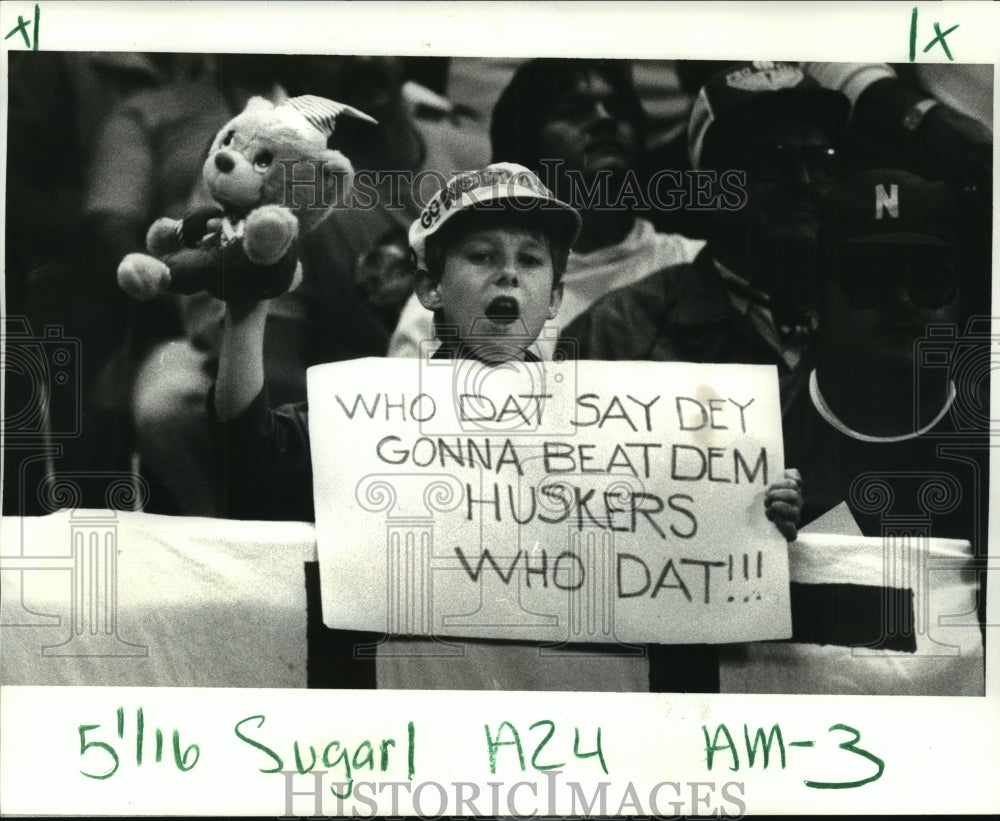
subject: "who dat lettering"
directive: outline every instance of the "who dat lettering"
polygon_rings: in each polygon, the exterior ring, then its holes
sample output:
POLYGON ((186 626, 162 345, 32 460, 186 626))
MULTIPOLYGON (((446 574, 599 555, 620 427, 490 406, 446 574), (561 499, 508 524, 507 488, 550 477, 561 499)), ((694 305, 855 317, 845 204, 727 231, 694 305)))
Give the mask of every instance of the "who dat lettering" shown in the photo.
MULTIPOLYGON (((604 397, 596 393, 585 393, 576 398, 577 414, 570 422, 573 426, 583 428, 594 426, 600 429, 619 421, 635 432, 654 430, 654 408, 662 397, 655 395, 648 400, 630 395, 604 397)), ((457 396, 460 420, 475 422, 505 422, 515 419, 529 425, 542 425, 547 400, 552 399, 551 393, 509 395, 502 400, 475 393, 462 393, 457 396)), ((432 395, 421 393, 409 398, 401 393, 398 398, 387 393, 377 393, 373 395, 356 394, 352 399, 335 394, 335 400, 347 418, 352 420, 362 411, 369 419, 382 418, 389 422, 395 417, 402 421, 424 422, 434 417, 438 408, 432 395)), ((696 431, 706 428, 747 432, 746 410, 754 403, 754 398, 742 403, 732 398, 710 398, 704 401, 683 396, 674 398, 679 430, 696 431)))
MULTIPOLYGON (((658 394, 647 400, 629 395, 604 397, 595 393, 586 393, 576 398, 577 418, 569 421, 573 426, 582 428, 596 426, 600 429, 615 422, 621 422, 634 431, 653 431, 653 408, 661 398, 658 394)), ((460 422, 505 422, 516 420, 528 425, 543 425, 546 402, 554 397, 551 393, 509 394, 503 399, 476 393, 460 393, 456 397, 460 422)), ((419 422, 427 421, 436 414, 436 403, 431 395, 424 393, 408 398, 401 394, 398 399, 389 394, 377 393, 373 396, 358 394, 351 401, 335 394, 335 399, 348 419, 354 419, 360 410, 370 419, 383 416, 387 422, 395 417, 404 422, 409 418, 419 422)), ((720 411, 714 407, 711 411, 713 428, 724 429, 716 419, 720 411)), ((727 400, 740 409, 741 423, 745 433, 745 421, 742 416, 743 411, 750 403, 741 406, 733 400, 727 400)), ((686 430, 698 429, 691 427, 682 427, 686 430)))
MULTIPOLYGON (((553 398, 550 393, 509 395, 502 400, 475 393, 462 393, 457 395, 459 419, 464 422, 508 422, 512 420, 530 427, 542 425, 546 400, 553 398)), ((437 405, 434 397, 426 393, 420 393, 410 397, 403 394, 397 396, 386 393, 377 393, 372 396, 357 394, 350 400, 335 394, 334 398, 347 418, 351 420, 363 414, 369 419, 383 418, 387 421, 405 421, 427 422, 437 414, 437 405)))

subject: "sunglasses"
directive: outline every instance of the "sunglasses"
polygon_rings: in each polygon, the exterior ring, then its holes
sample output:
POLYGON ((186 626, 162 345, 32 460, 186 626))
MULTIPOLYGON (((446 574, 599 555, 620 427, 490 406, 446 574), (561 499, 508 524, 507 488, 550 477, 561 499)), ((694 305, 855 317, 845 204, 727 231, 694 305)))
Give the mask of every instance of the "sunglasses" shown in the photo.
POLYGON ((810 180, 815 183, 834 183, 837 178, 837 152, 833 147, 810 145, 802 146, 776 142, 763 141, 751 143, 747 157, 749 171, 754 178, 763 181, 774 181, 795 176, 798 172, 800 167, 805 169, 810 180))
POLYGON ((957 276, 953 266, 935 269, 921 268, 917 270, 901 268, 890 270, 860 266, 838 273, 837 281, 841 290, 855 308, 877 308, 888 304, 900 286, 905 287, 911 302, 918 307, 929 309, 939 309, 951 303, 956 297, 958 290, 957 276))

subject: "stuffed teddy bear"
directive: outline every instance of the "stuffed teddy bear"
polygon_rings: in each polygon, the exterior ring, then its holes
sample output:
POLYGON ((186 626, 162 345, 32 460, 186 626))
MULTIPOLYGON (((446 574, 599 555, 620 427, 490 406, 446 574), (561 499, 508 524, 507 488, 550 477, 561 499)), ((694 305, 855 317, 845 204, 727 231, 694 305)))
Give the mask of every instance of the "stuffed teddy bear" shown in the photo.
POLYGON ((375 123, 374 119, 352 107, 308 94, 275 104, 259 96, 250 99, 244 110, 221 129, 213 141, 203 168, 204 181, 219 206, 199 209, 182 220, 161 218, 150 227, 146 239, 148 254, 127 254, 117 270, 120 288, 136 299, 148 299, 167 291, 186 295, 205 291, 222 300, 253 301, 275 297, 296 287, 302 276, 296 247, 298 236, 314 227, 339 203, 346 202, 353 176, 353 166, 341 152, 327 148, 327 139, 334 132, 336 118, 343 114, 375 123))

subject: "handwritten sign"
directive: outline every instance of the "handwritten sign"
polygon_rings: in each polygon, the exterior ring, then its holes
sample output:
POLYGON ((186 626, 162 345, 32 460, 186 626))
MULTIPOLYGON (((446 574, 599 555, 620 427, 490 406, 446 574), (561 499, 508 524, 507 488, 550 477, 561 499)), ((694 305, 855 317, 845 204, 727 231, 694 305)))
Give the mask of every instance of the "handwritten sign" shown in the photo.
POLYGON ((310 422, 324 619, 328 626, 401 634, 598 642, 729 642, 790 636, 786 544, 763 513, 766 486, 780 477, 783 459, 777 381, 773 368, 759 366, 581 362, 511 363, 492 368, 477 362, 362 360, 316 367, 309 374, 310 422))

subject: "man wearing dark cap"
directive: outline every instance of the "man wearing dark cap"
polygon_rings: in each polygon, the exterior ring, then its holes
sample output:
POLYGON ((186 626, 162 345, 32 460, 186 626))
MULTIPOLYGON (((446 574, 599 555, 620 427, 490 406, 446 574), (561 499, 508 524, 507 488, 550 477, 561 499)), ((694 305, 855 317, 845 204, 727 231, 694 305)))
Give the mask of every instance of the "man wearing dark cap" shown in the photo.
MULTIPOLYGON (((804 524, 845 501, 866 535, 878 535, 885 510, 875 510, 851 487, 859 477, 876 472, 911 476, 893 480, 896 514, 906 513, 933 520, 933 535, 969 539, 975 544, 977 478, 968 459, 985 459, 983 435, 988 418, 988 385, 980 375, 957 369, 973 350, 971 340, 959 340, 961 259, 957 246, 956 201, 944 183, 930 182, 900 170, 867 171, 832 189, 826 201, 821 243, 824 257, 820 328, 816 339, 816 362, 809 379, 809 400, 801 417, 785 418, 786 458, 802 472, 805 490, 804 524), (932 472, 956 476, 957 499, 940 510, 923 510, 916 487, 932 472), (949 458, 937 452, 940 442, 969 445, 962 457, 949 458)), ((984 490, 987 473, 982 471, 979 490, 984 490)), ((981 497, 978 512, 985 514, 985 496, 981 497)))
POLYGON ((980 629, 985 617, 985 591, 970 568, 977 553, 985 563, 987 510, 989 350, 958 329, 963 262, 957 238, 955 199, 947 186, 896 170, 872 170, 832 188, 825 201, 819 239, 822 250, 820 320, 806 403, 784 419, 785 456, 802 473, 804 498, 802 523, 819 534, 850 534, 838 540, 828 535, 802 539, 789 550, 793 635, 790 641, 747 645, 724 653, 722 678, 748 692, 810 692, 885 695, 984 695, 983 635, 971 615, 978 607, 980 629))
POLYGON ((848 117, 849 103, 841 93, 822 88, 795 64, 757 62, 734 65, 712 76, 698 93, 690 115, 688 139, 692 169, 721 172, 733 169, 746 170, 746 205, 738 210, 714 210, 708 243, 693 263, 666 268, 604 297, 565 329, 563 336, 567 352, 575 345, 580 357, 594 359, 756 363, 778 365, 784 409, 804 393, 814 319, 816 243, 821 195, 836 180, 836 136, 848 117))

